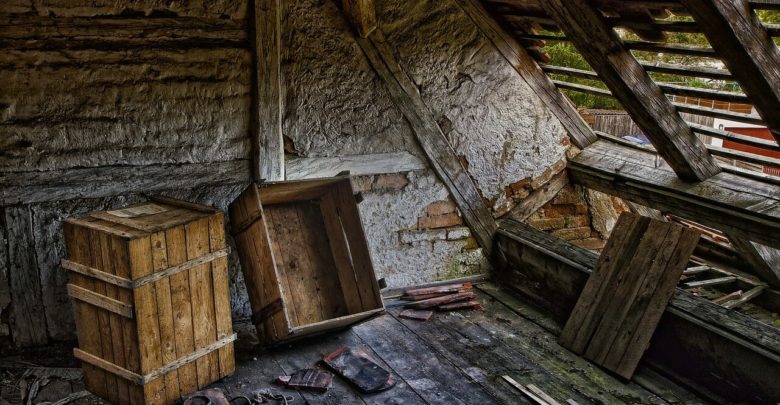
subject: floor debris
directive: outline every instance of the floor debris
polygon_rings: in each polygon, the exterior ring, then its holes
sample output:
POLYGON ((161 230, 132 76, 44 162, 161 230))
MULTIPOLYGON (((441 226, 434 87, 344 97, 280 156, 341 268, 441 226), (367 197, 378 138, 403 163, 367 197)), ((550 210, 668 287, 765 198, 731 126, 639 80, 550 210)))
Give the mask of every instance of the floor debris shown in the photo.
POLYGON ((179 404, 184 405, 231 405, 229 401, 221 389, 214 388, 210 388, 203 390, 194 392, 181 398, 179 404))
POLYGON ((347 347, 343 347, 323 357, 323 362, 340 375, 356 386, 359 390, 365 393, 369 393, 383 391, 393 387, 396 383, 392 374, 380 366, 362 350, 347 347))
POLYGON ((327 391, 331 384, 333 379, 333 374, 323 370, 308 368, 310 369, 302 369, 295 372, 291 375, 278 377, 274 382, 291 388, 321 392, 327 391))
POLYGON ((481 305, 478 301, 474 300, 459 302, 448 304, 438 306, 437 309, 441 311, 449 311, 469 309, 482 309, 481 305))
POLYGON ((430 319, 433 315, 433 311, 428 310, 405 309, 398 315, 402 318, 422 321, 426 321, 430 319))

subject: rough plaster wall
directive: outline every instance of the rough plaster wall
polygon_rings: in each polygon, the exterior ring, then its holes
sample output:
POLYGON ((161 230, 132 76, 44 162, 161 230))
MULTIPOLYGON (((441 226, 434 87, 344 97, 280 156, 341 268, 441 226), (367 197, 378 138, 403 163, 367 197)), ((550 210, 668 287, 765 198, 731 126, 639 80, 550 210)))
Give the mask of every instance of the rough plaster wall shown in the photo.
POLYGON ((559 122, 453 0, 386 0, 378 3, 381 26, 389 42, 397 48, 400 62, 417 85, 423 97, 458 154, 465 160, 469 174, 474 178, 483 195, 497 206, 504 202, 504 187, 525 178, 534 178, 565 155, 565 132, 559 122))
POLYGON ((473 241, 469 241, 467 228, 462 227, 443 229, 417 230, 418 218, 425 216, 425 208, 437 201, 447 200, 450 194, 431 170, 409 172, 405 175, 409 184, 399 189, 395 188, 377 189, 363 192, 364 200, 359 206, 362 221, 369 241, 372 259, 379 276, 385 278, 389 286, 409 286, 432 281, 488 272, 489 266, 480 249, 468 249, 467 245, 473 241), (454 230, 463 233, 465 237, 452 237, 454 230))
POLYGON ((308 0, 284 1, 286 11, 282 26, 282 73, 286 85, 283 133, 292 140, 296 153, 302 156, 332 156, 409 151, 421 156, 409 126, 390 98, 381 80, 373 70, 357 45, 351 30, 334 1, 308 0))

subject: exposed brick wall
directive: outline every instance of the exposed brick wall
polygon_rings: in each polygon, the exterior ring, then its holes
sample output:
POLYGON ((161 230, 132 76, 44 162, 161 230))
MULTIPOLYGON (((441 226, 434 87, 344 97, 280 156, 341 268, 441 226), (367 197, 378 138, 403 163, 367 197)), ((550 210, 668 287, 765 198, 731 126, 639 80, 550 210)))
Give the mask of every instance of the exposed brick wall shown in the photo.
POLYGON ((538 229, 587 249, 598 251, 603 249, 614 221, 610 224, 609 229, 604 229, 602 224, 604 216, 617 218, 626 208, 622 201, 572 184, 565 186, 549 203, 528 218, 528 224, 538 229), (594 217, 599 220, 594 222, 594 217))

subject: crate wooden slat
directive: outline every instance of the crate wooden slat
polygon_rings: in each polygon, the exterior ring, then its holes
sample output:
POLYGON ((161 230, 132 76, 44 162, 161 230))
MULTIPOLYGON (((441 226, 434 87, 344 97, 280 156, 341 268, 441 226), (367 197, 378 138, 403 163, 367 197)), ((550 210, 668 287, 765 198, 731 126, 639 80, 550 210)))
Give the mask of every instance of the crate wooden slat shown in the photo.
POLYGON ((232 330, 227 271, 227 254, 224 231, 224 215, 210 207, 168 199, 156 200, 116 210, 93 213, 84 218, 66 220, 64 226, 67 255, 61 266, 69 272, 69 294, 73 300, 79 344, 73 353, 82 363, 86 388, 114 404, 170 404, 183 395, 203 387, 233 372, 235 367, 233 349, 234 334, 232 330))
POLYGON ((262 343, 270 345, 345 327, 384 311, 357 205, 348 175, 334 178, 267 183, 249 186, 230 206, 231 223, 253 312, 253 320, 262 343))

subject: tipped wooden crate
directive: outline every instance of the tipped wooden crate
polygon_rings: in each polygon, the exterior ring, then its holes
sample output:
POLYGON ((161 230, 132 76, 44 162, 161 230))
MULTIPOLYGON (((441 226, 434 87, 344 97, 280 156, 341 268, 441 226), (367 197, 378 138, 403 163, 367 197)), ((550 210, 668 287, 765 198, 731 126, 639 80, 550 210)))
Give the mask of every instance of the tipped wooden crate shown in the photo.
POLYGON ((231 205, 229 211, 233 235, 235 239, 253 312, 253 321, 261 341, 268 345, 345 327, 384 311, 384 309, 349 176, 326 179, 265 183, 248 187, 231 205))
POLYGON ((64 224, 67 257, 61 265, 69 271, 68 291, 73 301, 79 346, 73 353, 82 363, 85 384, 89 391, 115 404, 169 404, 178 398, 232 373, 235 369, 233 346, 235 335, 232 330, 223 214, 209 207, 167 199, 156 200, 113 211, 96 212, 83 219, 67 219, 64 224))

